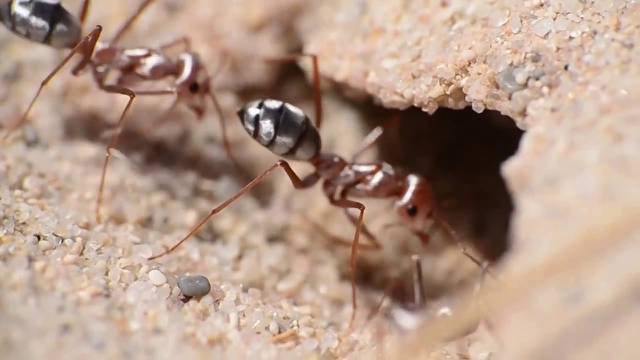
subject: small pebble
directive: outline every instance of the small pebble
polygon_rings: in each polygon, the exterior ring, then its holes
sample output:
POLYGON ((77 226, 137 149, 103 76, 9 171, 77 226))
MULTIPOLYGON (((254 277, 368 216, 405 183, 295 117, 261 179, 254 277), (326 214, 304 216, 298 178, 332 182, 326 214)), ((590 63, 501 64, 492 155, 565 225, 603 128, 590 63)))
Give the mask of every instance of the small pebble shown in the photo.
POLYGON ((149 271, 148 275, 150 280, 152 284, 156 286, 160 286, 166 283, 167 280, 165 275, 160 271, 156 269, 149 271))
POLYGON ((444 306, 439 309, 438 308, 437 315, 439 317, 450 317, 453 315, 453 311, 448 306, 444 306))
POLYGON ((205 276, 199 275, 195 275, 191 276, 183 276, 178 279, 177 284, 181 291, 184 296, 193 297, 201 297, 208 294, 211 290, 211 286, 209 280, 205 276))
POLYGON ((338 335, 334 332, 330 330, 326 332, 320 344, 320 349, 322 354, 323 353, 328 350, 336 348, 339 344, 339 340, 338 335))
POLYGON ((38 243, 38 247, 40 251, 45 251, 49 250, 53 248, 53 246, 51 243, 51 242, 44 240, 46 241, 39 241, 38 243))
POLYGON ((520 90, 524 88, 523 84, 519 83, 516 79, 516 75, 518 72, 516 68, 512 67, 508 67, 508 68, 499 73, 497 80, 499 85, 501 89, 511 94, 520 90))
POLYGON ((307 351, 313 351, 318 347, 319 343, 317 340, 313 339, 305 339, 300 345, 301 347, 307 351))
POLYGON ((239 317, 237 312, 233 312, 229 314, 229 324, 232 329, 239 329, 239 317))
POLYGON ((553 26, 553 20, 549 18, 544 18, 537 21, 532 24, 532 29, 535 34, 540 37, 543 38, 552 30, 553 26))
POLYGON ((273 335, 278 335, 280 332, 280 328, 276 320, 272 320, 269 325, 268 327, 268 331, 273 335))
POLYGON ((77 255, 69 254, 68 254, 64 256, 62 260, 63 264, 70 265, 68 264, 73 264, 77 261, 78 257, 77 255))

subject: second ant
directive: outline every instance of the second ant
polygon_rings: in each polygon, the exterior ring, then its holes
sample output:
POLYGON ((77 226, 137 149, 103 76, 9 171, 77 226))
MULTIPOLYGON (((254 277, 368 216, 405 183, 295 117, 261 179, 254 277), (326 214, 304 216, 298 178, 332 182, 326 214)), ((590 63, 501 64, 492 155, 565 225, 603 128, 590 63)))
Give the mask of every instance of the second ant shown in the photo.
MULTIPOLYGON (((74 66, 71 72, 76 77, 88 69, 98 88, 105 92, 128 96, 128 101, 120 115, 106 150, 97 196, 95 215, 97 224, 102 222, 101 212, 109 165, 122 132, 128 119, 127 114, 137 96, 175 96, 168 112, 180 104, 184 104, 201 120, 205 114, 209 100, 213 106, 221 125, 223 146, 230 159, 238 166, 237 162, 233 156, 228 138, 224 113, 214 93, 211 74, 207 70, 199 55, 191 49, 191 43, 188 37, 181 37, 157 47, 123 47, 118 44, 140 16, 155 0, 144 0, 108 42, 99 41, 103 30, 99 24, 83 38, 81 34, 90 5, 90 0, 83 0, 78 18, 74 17, 58 2, 39 0, 33 1, 13 0, 0 6, 0 19, 10 30, 23 37, 56 48, 71 48, 70 52, 44 79, 22 116, 5 131, 5 140, 16 130, 26 124, 30 113, 42 91, 63 67, 78 53, 81 57, 79 63, 74 66), (182 45, 182 51, 175 56, 169 55, 168 50, 182 45), (164 80, 169 80, 169 85, 157 85, 165 84, 164 80)), ((296 61, 302 57, 308 57, 312 60, 317 119, 321 119, 322 108, 319 104, 319 72, 317 59, 314 55, 297 54, 282 57, 260 58, 265 61, 296 61)))

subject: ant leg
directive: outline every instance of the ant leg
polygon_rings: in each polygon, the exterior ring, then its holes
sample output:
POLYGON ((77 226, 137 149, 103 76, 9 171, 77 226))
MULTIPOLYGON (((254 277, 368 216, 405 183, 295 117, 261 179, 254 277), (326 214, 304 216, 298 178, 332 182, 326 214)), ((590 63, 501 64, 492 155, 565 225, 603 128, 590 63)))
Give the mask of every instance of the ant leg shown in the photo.
POLYGON ((146 9, 150 5, 156 0, 144 0, 139 6, 136 10, 123 24, 116 32, 108 45, 114 45, 119 42, 123 35, 128 31, 138 18, 146 9))
MULTIPOLYGON (((222 134, 223 146, 228 157, 230 158, 237 170, 241 170, 242 168, 239 161, 238 162, 236 158, 233 153, 231 144, 229 140, 227 129, 227 119, 214 91, 212 83, 215 78, 224 68, 227 63, 226 58, 220 63, 218 68, 209 79, 209 87, 208 94, 212 102, 214 108, 218 116, 222 134)), ((184 40, 188 43, 189 39, 185 37, 184 40)), ((181 40, 177 40, 178 43, 181 40)))
MULTIPOLYGON (((412 269, 413 300, 412 309, 423 309, 426 303, 426 292, 424 287, 422 266, 420 256, 416 254, 411 255, 411 260, 414 265, 412 269)), ((397 285, 396 280, 387 285, 379 302, 372 310, 367 318, 367 322, 371 321, 380 311, 384 303, 385 299, 389 298, 392 291, 397 285)))
POLYGON ((127 118, 126 116, 137 94, 138 95, 164 95, 176 93, 174 90, 164 90, 142 91, 137 92, 125 87, 114 85, 99 85, 100 87, 105 92, 125 95, 129 97, 129 100, 124 108, 116 125, 116 128, 106 149, 106 153, 105 160, 103 165, 97 198, 96 209, 96 222, 101 223, 101 210, 103 199, 104 189, 106 181, 107 169, 112 157, 112 151, 117 145, 127 118))
POLYGON ((389 298, 391 293, 395 286, 395 283, 391 282, 393 283, 387 285, 380 299, 374 308, 372 309, 367 317, 365 324, 363 324, 363 328, 365 326, 378 315, 381 311, 383 306, 386 299, 389 298))
POLYGON ((148 133, 153 131, 155 129, 168 123, 173 121, 174 119, 170 118, 169 116, 175 109, 179 103, 179 99, 177 96, 172 102, 170 106, 160 115, 158 119, 149 124, 149 125, 144 127, 144 133, 148 133))
POLYGON ((301 53, 299 54, 294 54, 278 57, 271 57, 265 58, 265 61, 270 62, 297 62, 300 58, 307 57, 311 59, 312 65, 312 76, 314 96, 315 118, 315 125, 319 130, 321 127, 323 116, 323 112, 321 88, 321 80, 318 56, 314 54, 306 53, 301 53))
POLYGON ((244 195, 249 192, 264 180, 269 175, 278 168, 282 168, 285 172, 296 189, 301 189, 311 187, 320 179, 319 175, 314 172, 301 180, 285 160, 279 160, 273 165, 246 185, 235 194, 216 207, 212 209, 208 215, 204 218, 185 236, 179 241, 173 245, 167 250, 157 255, 148 258, 148 260, 153 260, 159 258, 172 252, 183 243, 198 233, 205 224, 212 218, 244 195))
POLYGON ((184 50, 188 52, 191 51, 191 42, 190 38, 186 36, 183 36, 166 43, 159 46, 159 49, 164 51, 173 47, 180 45, 184 46, 184 50))
POLYGON ((67 63, 77 52, 83 56, 82 62, 77 65, 74 70, 76 69, 81 70, 80 66, 84 67, 89 63, 96 44, 102 31, 102 27, 99 25, 81 40, 70 52, 49 74, 41 83, 39 87, 24 113, 18 121, 8 127, 6 132, 4 135, 2 141, 7 140, 10 135, 16 130, 21 127, 27 122, 28 116, 43 89, 67 63))
MULTIPOLYGON (((314 221, 306 217, 302 218, 308 223, 316 230, 321 234, 321 236, 340 246, 352 247, 352 241, 347 239, 342 238, 335 235, 326 230, 325 227, 314 221)), ((379 250, 381 247, 375 245, 369 244, 359 244, 360 250, 379 250)))
MULTIPOLYGON (((422 275, 422 262, 419 255, 415 254, 410 256, 413 263, 412 273, 413 291, 413 302, 411 308, 414 310, 423 309, 427 301, 426 292, 424 288, 424 283, 422 275)), ((388 298, 397 284, 396 280, 386 286, 378 304, 372 309, 367 318, 367 323, 371 321, 375 316, 379 314, 382 309, 382 305, 384 305, 384 301, 388 298)))
POLYGON ((84 28, 85 23, 88 15, 88 11, 90 7, 90 0, 83 0, 81 4, 81 7, 79 13, 79 17, 81 29, 81 32, 84 28))
POLYGON ((396 126, 400 119, 400 113, 395 113, 391 121, 381 126, 377 126, 370 131, 365 137, 358 150, 352 155, 351 161, 354 162, 365 152, 375 145, 383 134, 386 127, 387 129, 391 126, 396 126))
POLYGON ((467 248, 458 236, 456 231, 452 228, 450 224, 441 218, 439 217, 435 217, 436 222, 438 222, 446 231, 451 239, 455 241, 460 250, 462 254, 474 263, 481 269, 483 274, 487 274, 495 279, 496 277, 490 269, 490 265, 489 261, 483 261, 479 259, 469 252, 467 248))
POLYGON ((127 88, 113 85, 105 85, 100 88, 109 93, 115 93, 125 95, 129 97, 129 99, 121 114, 116 126, 116 130, 107 146, 105 160, 103 165, 97 198, 96 209, 96 223, 101 223, 100 211, 103 199, 103 194, 106 177, 107 169, 112 156, 111 152, 117 145, 121 131, 124 125, 127 113, 136 95, 135 92, 127 88))
POLYGON ((377 126, 371 130, 365 137, 362 143, 359 148, 352 156, 351 161, 354 162, 366 151, 372 147, 380 138, 384 131, 383 126, 377 126))
POLYGON ((351 256, 350 260, 351 272, 352 302, 352 313, 349 325, 350 330, 352 328, 355 318, 357 306, 356 291, 356 282, 357 260, 359 245, 359 237, 363 225, 365 205, 361 203, 347 199, 337 199, 332 205, 346 209, 353 208, 359 210, 359 215, 353 241, 351 247, 351 256))
POLYGON ((423 274, 420 256, 416 254, 411 255, 411 260, 414 264, 413 273, 413 285, 414 301, 414 305, 418 308, 423 308, 426 302, 426 294, 423 281, 423 274))
MULTIPOLYGON (((367 226, 363 222, 361 229, 362 233, 375 249, 381 249, 382 245, 373 233, 369 230, 367 226)), ((374 174, 382 168, 379 166, 375 166, 372 170, 362 173, 355 177, 354 182, 357 182, 363 179, 370 174, 374 174)), ((345 208, 344 211, 345 215, 349 220, 353 226, 358 226, 358 219, 351 213, 350 213, 348 208, 345 208)), ((346 199, 348 192, 353 186, 348 186, 343 188, 340 192, 339 199, 346 199)), ((329 201, 333 204, 335 204, 336 200, 334 196, 329 196, 329 201)))
POLYGON ((218 116, 221 128, 223 140, 223 146, 227 155, 235 165, 237 169, 243 169, 233 154, 227 131, 227 121, 222 108, 217 98, 211 89, 208 93, 213 105, 218 116))
MULTIPOLYGON (((369 245, 375 249, 379 249, 383 248, 380 242, 374 234, 369 230, 365 223, 362 224, 362 230, 361 228, 362 233, 365 237, 367 239, 372 243, 369 245)), ((344 212, 346 216, 349 220, 354 226, 357 226, 357 222, 358 220, 353 214, 348 211, 348 209, 344 209, 344 212)), ((363 246, 365 245, 364 243, 363 246)))

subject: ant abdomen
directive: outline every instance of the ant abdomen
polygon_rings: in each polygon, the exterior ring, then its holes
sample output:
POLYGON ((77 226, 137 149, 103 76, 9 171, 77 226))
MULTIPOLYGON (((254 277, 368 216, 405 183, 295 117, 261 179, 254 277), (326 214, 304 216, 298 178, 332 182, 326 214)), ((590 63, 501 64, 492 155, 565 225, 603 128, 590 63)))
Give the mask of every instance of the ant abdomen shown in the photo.
POLYGON ((48 0, 10 0, 0 4, 0 22, 4 23, 9 30, 27 39, 57 48, 72 48, 81 40, 81 26, 79 21, 62 6, 59 2, 48 0))
POLYGON ((252 101, 238 111, 241 122, 247 133, 275 154, 293 160, 307 161, 317 156, 321 147, 321 140, 317 129, 301 109, 283 101, 270 99, 252 101))

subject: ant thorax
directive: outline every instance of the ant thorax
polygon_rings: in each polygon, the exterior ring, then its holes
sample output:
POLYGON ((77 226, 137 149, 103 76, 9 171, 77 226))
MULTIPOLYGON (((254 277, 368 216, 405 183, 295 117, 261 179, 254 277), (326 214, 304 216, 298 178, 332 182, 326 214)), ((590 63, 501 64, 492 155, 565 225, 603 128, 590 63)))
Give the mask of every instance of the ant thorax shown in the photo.
POLYGON ((331 180, 342 183, 345 182, 352 182, 352 177, 353 173, 345 170, 350 166, 345 159, 337 155, 328 153, 321 153, 311 160, 311 161, 320 177, 324 179, 331 180))
POLYGON ((385 198, 396 197, 400 195, 404 183, 402 174, 400 174, 389 164, 384 162, 361 164, 357 163, 348 165, 345 172, 350 172, 354 176, 358 177, 359 181, 355 182, 353 187, 348 190, 347 195, 354 197, 385 198))
POLYGON ((98 43, 96 49, 93 60, 96 65, 111 69, 119 70, 129 78, 136 78, 139 80, 156 80, 175 73, 177 68, 174 63, 161 52, 147 48, 138 48, 124 49, 116 47, 112 47, 107 44, 102 43, 98 43))

